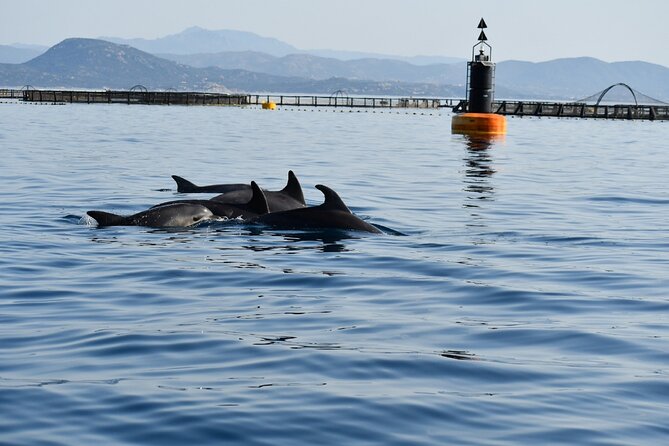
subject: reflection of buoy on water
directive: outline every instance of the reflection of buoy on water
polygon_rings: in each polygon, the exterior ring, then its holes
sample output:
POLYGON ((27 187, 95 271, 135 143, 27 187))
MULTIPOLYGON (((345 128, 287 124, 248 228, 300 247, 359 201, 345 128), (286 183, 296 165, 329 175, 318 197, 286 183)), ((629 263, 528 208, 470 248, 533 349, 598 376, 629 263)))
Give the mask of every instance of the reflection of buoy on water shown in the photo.
POLYGON ((494 77, 495 65, 491 60, 492 47, 486 42, 487 38, 483 30, 487 26, 482 18, 478 26, 481 30, 478 43, 474 45, 472 52, 472 60, 468 62, 467 85, 466 93, 467 97, 465 102, 466 112, 455 114, 452 119, 452 133, 463 134, 488 134, 497 135, 506 133, 506 118, 502 115, 492 113, 492 102, 494 94, 494 77), (490 54, 485 54, 484 46, 488 48, 490 54), (479 54, 474 53, 478 46, 479 54))
POLYGON ((262 102, 262 109, 276 110, 276 103, 272 101, 265 101, 267 102, 262 102))

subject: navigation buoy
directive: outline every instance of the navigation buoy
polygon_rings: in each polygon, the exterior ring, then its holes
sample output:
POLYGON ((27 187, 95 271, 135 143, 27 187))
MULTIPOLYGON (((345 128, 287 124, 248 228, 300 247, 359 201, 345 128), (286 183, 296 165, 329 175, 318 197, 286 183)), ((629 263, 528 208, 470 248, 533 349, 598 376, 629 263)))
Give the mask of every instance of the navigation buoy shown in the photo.
POLYGON ((492 112, 492 103, 494 95, 494 77, 495 65, 491 60, 492 48, 487 42, 487 38, 483 30, 488 27, 482 17, 478 26, 481 31, 477 42, 472 49, 472 59, 467 65, 467 79, 466 98, 464 108, 465 112, 456 114, 452 117, 452 133, 463 134, 490 135, 500 135, 506 133, 506 117, 492 112), (484 51, 487 46, 488 54, 484 51), (475 53, 478 47, 478 54, 475 53))
POLYGON ((453 116, 452 123, 452 133, 461 134, 501 135, 506 134, 506 120, 504 116, 491 113, 472 113, 468 112, 453 116))

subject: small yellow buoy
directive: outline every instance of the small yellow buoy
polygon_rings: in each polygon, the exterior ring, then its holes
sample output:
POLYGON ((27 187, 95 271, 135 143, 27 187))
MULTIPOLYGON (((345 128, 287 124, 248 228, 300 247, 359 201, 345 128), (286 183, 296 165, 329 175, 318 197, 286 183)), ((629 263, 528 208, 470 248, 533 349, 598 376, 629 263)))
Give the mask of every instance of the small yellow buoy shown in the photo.
POLYGON ((502 115, 490 113, 464 113, 455 115, 452 117, 452 133, 461 134, 501 135, 506 134, 506 118, 502 115))
POLYGON ((262 102, 262 109, 276 110, 276 103, 272 101, 265 101, 267 102, 262 102))

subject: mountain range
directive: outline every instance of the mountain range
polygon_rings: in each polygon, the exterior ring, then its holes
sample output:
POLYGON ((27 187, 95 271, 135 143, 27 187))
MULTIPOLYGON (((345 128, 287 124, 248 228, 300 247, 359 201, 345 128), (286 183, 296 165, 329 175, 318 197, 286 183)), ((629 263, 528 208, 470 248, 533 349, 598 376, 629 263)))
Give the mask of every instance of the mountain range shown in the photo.
POLYGON ((171 53, 177 55, 184 55, 202 53, 253 51, 279 57, 295 54, 309 54, 315 56, 347 60, 367 58, 401 60, 417 65, 424 65, 438 63, 451 63, 465 61, 461 58, 440 56, 415 56, 409 57, 385 54, 325 49, 319 49, 303 50, 274 38, 266 37, 250 32, 231 30, 209 30, 198 27, 191 27, 180 33, 154 39, 125 39, 113 37, 100 37, 100 39, 120 44, 125 44, 153 54, 171 53))
MULTIPOLYGON (((240 31, 209 31, 198 28, 191 28, 181 33, 157 39, 108 40, 71 38, 22 63, 21 58, 37 54, 41 49, 0 46, 0 60, 10 63, 0 63, 0 86, 19 87, 26 85, 49 88, 102 88, 125 89, 140 84, 152 89, 172 89, 182 90, 328 94, 339 89, 353 94, 451 97, 464 97, 466 65, 463 61, 453 62, 453 58, 425 57, 420 61, 392 56, 358 54, 355 58, 331 57, 305 52, 278 40, 240 31), (447 60, 451 63, 424 63, 447 60)), ((592 58, 570 58, 538 63, 507 60, 496 65, 496 98, 578 99, 592 94, 618 82, 624 82, 652 97, 669 100, 669 68, 644 62, 622 62, 608 63, 592 58)))
POLYGON ((11 87, 30 85, 35 87, 56 88, 128 89, 138 84, 150 89, 166 90, 164 89, 210 91, 308 93, 323 94, 345 88, 350 94, 421 96, 458 96, 460 92, 454 87, 429 83, 390 82, 367 80, 351 80, 342 78, 314 79, 281 76, 238 69, 224 69, 216 67, 196 68, 155 56, 132 47, 95 39, 70 38, 56 45, 37 57, 22 64, 0 64, 0 85, 11 87))
POLYGON ((337 77, 358 80, 392 81, 462 85, 466 69, 465 62, 446 64, 416 65, 403 61, 391 59, 367 58, 344 60, 301 53, 287 55, 279 57, 260 52, 250 51, 240 51, 181 55, 175 54, 158 54, 158 56, 195 67, 207 67, 232 68, 291 77, 303 77, 316 80, 337 77))

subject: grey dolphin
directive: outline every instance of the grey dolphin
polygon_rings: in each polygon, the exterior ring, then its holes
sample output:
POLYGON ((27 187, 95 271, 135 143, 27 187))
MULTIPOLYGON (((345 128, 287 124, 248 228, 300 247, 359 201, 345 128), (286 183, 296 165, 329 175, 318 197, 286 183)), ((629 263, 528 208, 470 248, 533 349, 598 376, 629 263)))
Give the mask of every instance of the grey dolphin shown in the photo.
POLYGON ((240 190, 250 190, 250 185, 246 184, 220 184, 203 186, 199 186, 177 175, 172 175, 172 177, 177 184, 177 191, 180 193, 225 193, 240 190))
POLYGON ((251 197, 247 202, 238 204, 232 204, 224 203, 212 200, 190 200, 192 199, 177 200, 161 203, 152 207, 152 209, 157 207, 181 203, 196 204, 204 206, 210 210, 216 217, 224 217, 229 219, 238 218, 247 219, 268 213, 269 209, 265 195, 258 185, 253 180, 251 183, 251 197))
MULTIPOLYGON (((297 178, 291 169, 288 173, 288 180, 286 185, 281 191, 263 191, 265 195, 269 208, 270 212, 276 212, 306 207, 305 201, 301 186, 297 178)), ((252 191, 244 189, 221 194, 212 198, 213 201, 229 204, 234 204, 245 203, 251 199, 252 191)))
POLYGON ((95 219, 99 226, 137 226, 160 227, 184 227, 191 226, 205 220, 211 219, 215 216, 208 208, 199 204, 181 203, 176 203, 149 209, 129 216, 123 216, 101 211, 88 211, 87 215, 95 219))
POLYGON ((339 229, 365 231, 372 233, 383 233, 379 229, 355 216, 344 203, 335 191, 323 185, 314 186, 323 193, 325 198, 324 203, 318 206, 295 209, 267 214, 254 218, 250 222, 264 225, 278 229, 339 229))

